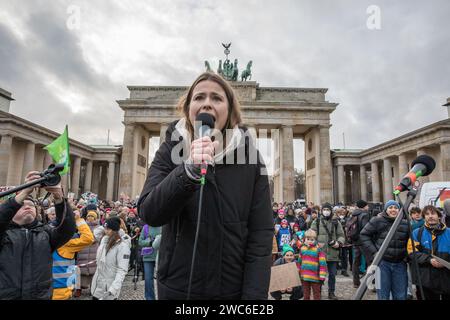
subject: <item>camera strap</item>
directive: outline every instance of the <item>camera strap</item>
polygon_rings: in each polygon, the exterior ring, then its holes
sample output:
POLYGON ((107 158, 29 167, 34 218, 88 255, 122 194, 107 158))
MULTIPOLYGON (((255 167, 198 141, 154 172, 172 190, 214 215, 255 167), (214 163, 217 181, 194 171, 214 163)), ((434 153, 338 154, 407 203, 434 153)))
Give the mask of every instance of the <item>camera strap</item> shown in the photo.
MULTIPOLYGON (((336 240, 338 239, 333 239, 332 234, 325 223, 324 222, 322 218, 321 222, 330 240, 336 240)), ((334 227, 335 231, 335 235, 337 235, 337 224, 334 224, 335 228, 334 227)), ((332 223, 333 225, 333 222, 332 223)))

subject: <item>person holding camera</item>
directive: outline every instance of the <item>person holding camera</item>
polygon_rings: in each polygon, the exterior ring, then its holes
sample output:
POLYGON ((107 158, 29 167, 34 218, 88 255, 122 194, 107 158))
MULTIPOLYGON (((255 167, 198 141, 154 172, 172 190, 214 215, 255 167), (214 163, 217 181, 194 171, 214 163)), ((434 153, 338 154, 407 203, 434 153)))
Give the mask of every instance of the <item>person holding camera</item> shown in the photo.
POLYGON ((321 248, 326 255, 328 275, 328 299, 332 300, 336 300, 338 299, 335 294, 335 286, 337 270, 337 264, 340 260, 339 254, 340 252, 340 248, 345 242, 345 235, 341 224, 336 217, 332 217, 332 205, 326 202, 322 207, 322 212, 312 224, 311 229, 317 233, 317 240, 319 244, 319 248, 321 248))
MULTIPOLYGON (((55 228, 37 221, 37 210, 35 200, 30 196, 36 186, 25 189, 15 196, 0 206, 0 300, 50 300, 52 296, 52 253, 71 239, 76 230, 74 215, 65 198, 60 185, 43 187, 47 192, 51 193, 55 202, 56 220, 60 222, 55 228)), ((26 175, 25 184, 41 178, 40 172, 32 171, 26 175)))

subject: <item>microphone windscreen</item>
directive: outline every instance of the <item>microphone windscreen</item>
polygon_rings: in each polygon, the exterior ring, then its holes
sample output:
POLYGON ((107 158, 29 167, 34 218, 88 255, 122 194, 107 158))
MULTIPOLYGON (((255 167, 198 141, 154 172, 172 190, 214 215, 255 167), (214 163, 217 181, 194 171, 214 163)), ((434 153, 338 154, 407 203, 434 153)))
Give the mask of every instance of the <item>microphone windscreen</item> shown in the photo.
POLYGON ((412 162, 411 167, 414 167, 415 164, 422 164, 426 167, 426 171, 423 175, 423 176, 427 176, 428 175, 434 170, 436 165, 435 160, 431 157, 427 155, 421 155, 418 157, 412 162))
POLYGON ((211 114, 205 113, 199 113, 196 118, 196 122, 197 122, 201 123, 200 127, 202 126, 206 126, 210 128, 214 128, 215 124, 215 119, 211 114))

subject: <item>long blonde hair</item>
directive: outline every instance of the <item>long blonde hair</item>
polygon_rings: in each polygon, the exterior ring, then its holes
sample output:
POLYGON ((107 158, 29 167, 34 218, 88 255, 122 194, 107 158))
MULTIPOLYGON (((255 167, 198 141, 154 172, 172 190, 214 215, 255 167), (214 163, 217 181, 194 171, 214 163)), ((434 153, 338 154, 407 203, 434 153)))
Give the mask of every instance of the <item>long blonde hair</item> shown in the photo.
POLYGON ((194 129, 192 124, 189 118, 189 113, 190 101, 191 101, 194 88, 202 81, 207 81, 205 80, 213 81, 220 85, 225 92, 229 106, 228 115, 227 121, 223 129, 232 129, 236 125, 242 123, 241 114, 241 107, 235 93, 230 84, 219 75, 212 72, 205 72, 198 76, 197 78, 190 87, 185 95, 182 97, 180 99, 177 106, 177 110, 181 116, 185 117, 186 119, 187 128, 192 138, 194 137, 194 129))

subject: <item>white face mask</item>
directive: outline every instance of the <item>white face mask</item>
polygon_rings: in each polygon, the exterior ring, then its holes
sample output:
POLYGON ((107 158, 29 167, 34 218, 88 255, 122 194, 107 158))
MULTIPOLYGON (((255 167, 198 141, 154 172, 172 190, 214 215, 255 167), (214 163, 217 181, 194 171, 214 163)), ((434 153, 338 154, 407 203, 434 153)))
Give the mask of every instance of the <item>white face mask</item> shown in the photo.
POLYGON ((329 210, 323 210, 323 214, 325 217, 329 217, 331 215, 331 211, 329 210))

